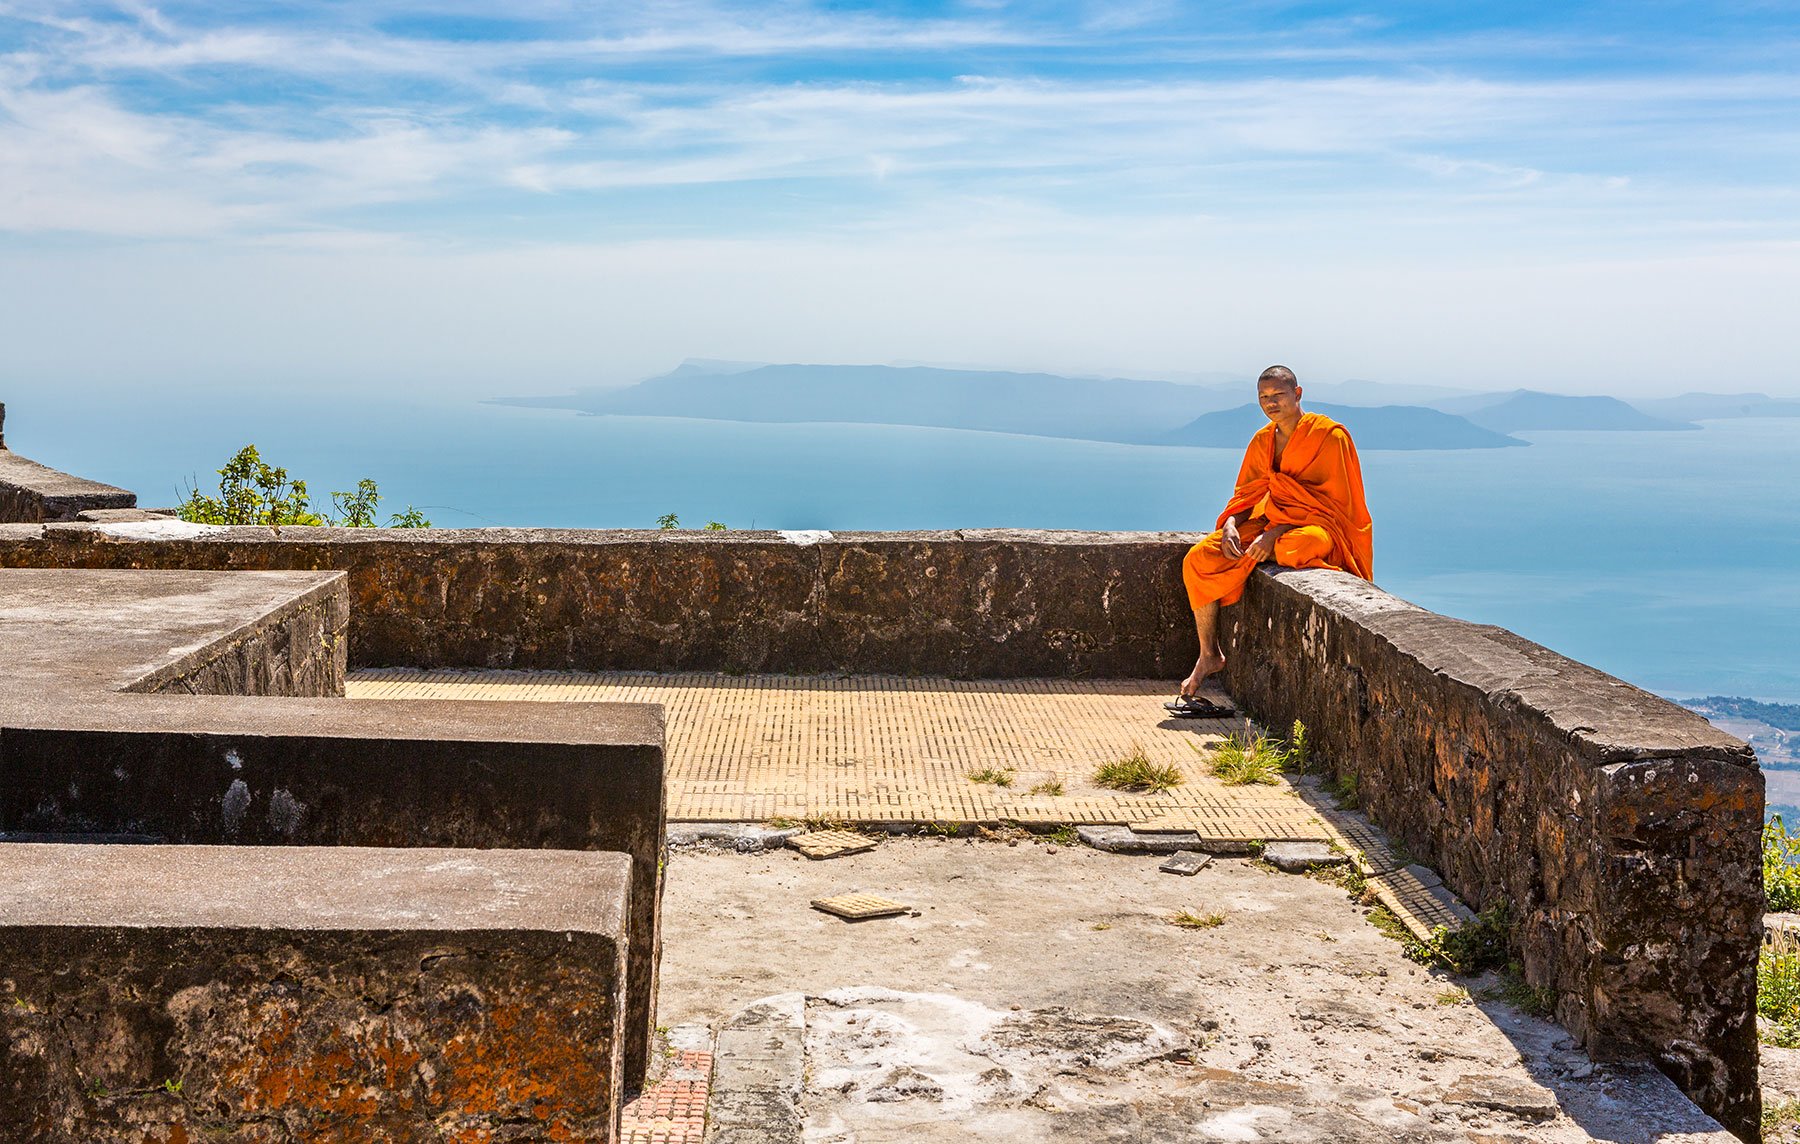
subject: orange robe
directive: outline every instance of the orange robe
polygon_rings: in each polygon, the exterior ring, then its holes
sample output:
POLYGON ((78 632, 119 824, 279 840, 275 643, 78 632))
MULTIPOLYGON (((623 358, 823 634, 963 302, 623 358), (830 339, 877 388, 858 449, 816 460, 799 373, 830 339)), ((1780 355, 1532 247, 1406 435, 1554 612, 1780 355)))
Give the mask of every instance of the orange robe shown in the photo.
POLYGON ((1276 469, 1273 463, 1275 428, 1272 422, 1257 432, 1248 444, 1232 498, 1218 518, 1216 530, 1188 551, 1182 570, 1191 605, 1197 610, 1208 603, 1236 604, 1255 565, 1249 554, 1235 559, 1226 555, 1221 544, 1225 519, 1247 511, 1249 519, 1238 531, 1244 548, 1271 524, 1295 525, 1275 543, 1274 558, 1282 566, 1334 568, 1372 579, 1372 527, 1365 500, 1358 456, 1347 430, 1330 418, 1318 413, 1303 413, 1276 469))

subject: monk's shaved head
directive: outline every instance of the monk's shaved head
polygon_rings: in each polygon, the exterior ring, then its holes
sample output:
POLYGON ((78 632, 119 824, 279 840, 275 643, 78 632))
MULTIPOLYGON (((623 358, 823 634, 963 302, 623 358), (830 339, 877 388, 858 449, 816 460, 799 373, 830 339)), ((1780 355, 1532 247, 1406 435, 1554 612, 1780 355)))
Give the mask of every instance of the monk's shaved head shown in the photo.
POLYGON ((1298 388, 1297 377, 1291 369, 1282 365, 1272 365, 1264 370, 1259 376, 1258 383, 1271 381, 1280 383, 1293 388, 1298 388))

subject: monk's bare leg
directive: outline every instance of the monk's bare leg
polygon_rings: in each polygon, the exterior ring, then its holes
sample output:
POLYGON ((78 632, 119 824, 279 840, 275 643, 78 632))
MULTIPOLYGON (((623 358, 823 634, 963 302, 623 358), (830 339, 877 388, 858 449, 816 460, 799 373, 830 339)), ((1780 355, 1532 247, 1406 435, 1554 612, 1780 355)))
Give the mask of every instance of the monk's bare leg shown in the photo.
POLYGON ((1196 695, 1206 679, 1224 669, 1226 661, 1218 642, 1217 630, 1218 626, 1219 603, 1214 601, 1194 609, 1200 651, 1193 672, 1180 684, 1180 695, 1196 695))

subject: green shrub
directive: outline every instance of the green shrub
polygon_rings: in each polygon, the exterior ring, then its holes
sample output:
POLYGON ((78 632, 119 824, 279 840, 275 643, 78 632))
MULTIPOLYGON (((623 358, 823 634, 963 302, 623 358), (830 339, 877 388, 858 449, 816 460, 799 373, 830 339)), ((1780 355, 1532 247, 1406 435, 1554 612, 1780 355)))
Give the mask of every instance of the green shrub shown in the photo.
MULTIPOLYGON (((180 519, 196 523, 220 525, 334 525, 359 528, 376 527, 376 512, 380 497, 376 481, 363 477, 354 491, 336 491, 329 494, 336 516, 313 512, 305 480, 290 478, 285 468, 268 465, 253 444, 245 446, 217 472, 220 478, 217 495, 207 495, 191 484, 187 496, 176 509, 180 519)), ((406 512, 390 517, 391 528, 426 528, 431 524, 417 508, 409 505, 406 512)))
POLYGON ((1763 877, 1768 910, 1778 912, 1800 910, 1800 837, 1787 832, 1780 815, 1775 815, 1764 825, 1762 836, 1762 855, 1763 877))

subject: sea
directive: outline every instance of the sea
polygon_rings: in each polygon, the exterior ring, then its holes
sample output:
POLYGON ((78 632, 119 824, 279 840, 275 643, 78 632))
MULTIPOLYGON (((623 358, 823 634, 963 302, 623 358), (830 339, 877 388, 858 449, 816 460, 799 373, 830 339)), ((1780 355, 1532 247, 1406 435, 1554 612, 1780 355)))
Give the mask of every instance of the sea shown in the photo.
MULTIPOLYGON (((316 503, 368 476, 380 484, 384 514, 415 504, 438 526, 652 527, 667 513, 689 528, 716 521, 734 529, 896 530, 1000 527, 1105 530, 1209 530, 1241 458, 1240 450, 1125 445, 930 428, 834 424, 749 424, 701 419, 601 416, 488 404, 471 397, 354 395, 307 401, 288 392, 122 393, 15 389, 8 400, 7 443, 26 457, 137 491, 144 506, 173 505, 193 482, 211 488, 217 467, 246 442, 306 481, 316 503)), ((1388 591, 1438 612, 1503 626, 1669 698, 1727 695, 1800 703, 1800 419, 1706 421, 1696 432, 1521 432, 1530 448, 1366 453, 1362 459, 1375 532, 1375 580, 1388 591)))

